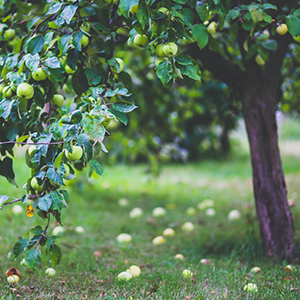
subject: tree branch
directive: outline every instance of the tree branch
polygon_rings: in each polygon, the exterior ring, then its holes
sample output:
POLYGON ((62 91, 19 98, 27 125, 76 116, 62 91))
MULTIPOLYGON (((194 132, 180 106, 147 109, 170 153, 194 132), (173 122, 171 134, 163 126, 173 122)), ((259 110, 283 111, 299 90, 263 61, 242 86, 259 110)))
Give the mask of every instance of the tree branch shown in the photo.
POLYGON ((198 58, 202 62, 204 66, 220 80, 225 83, 230 87, 234 89, 239 90, 242 88, 243 82, 246 76, 245 72, 237 65, 229 61, 222 55, 218 52, 213 51, 207 48, 200 50, 196 43, 190 45, 188 51, 191 57, 197 60, 198 58))

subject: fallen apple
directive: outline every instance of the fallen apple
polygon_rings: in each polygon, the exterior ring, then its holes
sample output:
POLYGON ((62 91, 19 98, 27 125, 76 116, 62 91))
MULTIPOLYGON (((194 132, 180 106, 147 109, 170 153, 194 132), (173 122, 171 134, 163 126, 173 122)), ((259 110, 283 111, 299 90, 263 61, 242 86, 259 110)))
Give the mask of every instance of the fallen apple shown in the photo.
POLYGON ((23 211, 23 207, 19 205, 14 205, 12 208, 12 213, 16 215, 18 215, 22 213, 23 211))
POLYGON ((152 242, 154 245, 158 245, 162 244, 166 242, 166 239, 162 236, 159 236, 155 237, 152 241, 152 242))
POLYGON ((210 217, 215 216, 216 213, 214 209, 212 208, 208 208, 210 209, 207 209, 205 213, 207 216, 212 216, 210 217))
POLYGON ((252 283, 249 283, 245 285, 243 289, 243 291, 250 292, 258 292, 258 290, 257 285, 252 283))
POLYGON ((97 251, 96 250, 93 254, 93 256, 96 256, 94 257, 100 258, 102 256, 101 252, 97 251))
POLYGON ((79 226, 78 225, 75 229, 76 232, 79 233, 84 233, 85 231, 85 229, 83 227, 79 226))
POLYGON ((143 210, 141 208, 137 207, 135 208, 133 208, 129 213, 130 218, 138 218, 142 216, 143 212, 143 210))
POLYGON ((153 217, 161 217, 166 215, 166 210, 162 207, 157 207, 153 209, 152 213, 153 217))
POLYGON ((191 222, 185 222, 181 227, 182 230, 186 232, 190 232, 194 230, 194 224, 191 222))
POLYGON ((134 265, 132 266, 128 269, 125 271, 131 274, 133 278, 135 278, 139 276, 141 272, 140 268, 137 266, 134 265))
POLYGON ((117 236, 117 241, 120 243, 130 243, 132 240, 132 236, 130 234, 122 233, 117 236))
POLYGON ((57 226, 55 227, 54 228, 52 232, 52 235, 57 236, 63 235, 61 234, 66 230, 61 226, 57 226))
POLYGON ((181 254, 176 254, 174 257, 175 260, 182 260, 183 261, 184 260, 184 256, 181 254))
POLYGON ((253 267, 250 272, 251 273, 258 274, 256 273, 261 273, 261 271, 262 271, 260 267, 253 267))
POLYGON ((237 210, 233 210, 231 211, 230 211, 228 215, 228 219, 231 221, 236 220, 241 218, 241 213, 237 210))
POLYGON ((185 278, 189 278, 193 277, 193 272, 189 271, 191 270, 186 269, 182 272, 182 276, 185 278))
POLYGON ((133 276, 132 275, 131 273, 125 272, 121 272, 117 277, 119 281, 127 281, 131 280, 133 276))
POLYGON ((120 198, 118 201, 119 206, 124 207, 128 206, 129 205, 129 201, 125 198, 120 198))
POLYGON ((19 276, 15 275, 11 275, 7 277, 7 282, 10 284, 14 284, 18 283, 20 279, 19 276))
POLYGON ((174 229, 170 228, 166 228, 163 232, 163 235, 166 237, 170 237, 175 235, 175 233, 174 229))
POLYGON ((186 210, 186 214, 190 216, 197 214, 196 213, 196 209, 194 207, 190 207, 186 210))
POLYGON ((46 269, 45 274, 50 277, 51 277, 55 276, 56 272, 55 269, 51 268, 47 268, 49 269, 46 269))

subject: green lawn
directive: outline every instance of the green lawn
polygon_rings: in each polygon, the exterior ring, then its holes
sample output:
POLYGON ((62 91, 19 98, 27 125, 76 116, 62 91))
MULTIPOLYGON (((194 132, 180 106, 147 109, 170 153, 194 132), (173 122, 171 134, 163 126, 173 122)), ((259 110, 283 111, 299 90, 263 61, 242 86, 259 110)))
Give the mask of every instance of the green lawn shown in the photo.
MULTIPOLYGON (((240 148, 239 155, 226 161, 207 161, 194 164, 164 166, 160 179, 154 180, 144 172, 147 166, 106 166, 103 177, 94 178, 88 183, 83 175, 77 183, 68 187, 70 194, 69 208, 64 211, 63 216, 65 231, 58 243, 63 251, 63 257, 60 264, 56 267, 56 276, 51 278, 45 276, 45 271, 48 266, 46 256, 38 270, 32 272, 20 263, 24 255, 14 261, 12 251, 13 244, 28 230, 37 224, 45 226, 45 222, 38 217, 28 218, 25 213, 15 216, 11 211, 11 207, 5 206, 0 212, 0 263, 2 271, 0 275, 0 299, 167 299, 299 299, 299 270, 296 265, 293 273, 284 272, 285 262, 275 264, 265 259, 262 253, 253 203, 250 161, 246 151, 240 148), (196 215, 186 215, 186 209, 197 205, 205 199, 214 199, 215 216, 206 216, 205 211, 197 209, 196 215), (138 265, 141 269, 141 275, 128 282, 118 282, 117 275, 132 265, 138 265), (16 267, 24 277, 17 286, 8 286, 4 272, 11 267, 16 267), (166 227, 172 227, 177 234, 173 237, 168 237, 165 244, 153 245, 152 239, 161 234, 166 227), (116 237, 122 232, 132 234, 132 242, 128 245, 117 244, 116 237), (152 210, 159 205, 167 209, 165 217, 156 218, 152 217, 152 210), (133 207, 140 207, 144 213, 139 219, 131 219, 128 214, 133 207), (242 292, 245 283, 255 283, 259 289, 257 293, 242 292), (228 213, 234 209, 240 210, 242 217, 234 221, 228 221, 228 213), (186 233, 180 228, 185 221, 191 221, 196 226, 192 232, 186 233), (194 274, 193 278, 183 278, 181 274, 184 269, 190 269, 194 274), (120 207, 117 201, 121 198, 126 198, 129 202, 128 207, 120 207), (251 274, 250 269, 258 265, 262 270, 262 274, 251 274), (176 261, 173 256, 179 252, 185 256, 185 261, 176 261), (85 233, 76 233, 74 227, 81 226, 85 229, 85 233), (204 258, 209 259, 211 264, 204 265, 199 261, 204 258), (93 251, 100 251, 102 255, 99 259, 93 255, 93 251), (289 281, 284 278, 290 276, 289 281)), ((291 154, 283 156, 283 162, 289 189, 289 197, 298 200, 300 194, 299 177, 299 168, 295 162, 300 157, 291 154)), ((16 189, 0 178, 0 194, 7 194, 17 197, 22 195, 22 188, 16 189)), ((22 186, 29 171, 22 163, 21 157, 16 159, 17 183, 22 186)), ((300 246, 300 210, 298 205, 292 208, 295 219, 295 240, 300 246)), ((52 220, 51 227, 56 224, 52 220)))

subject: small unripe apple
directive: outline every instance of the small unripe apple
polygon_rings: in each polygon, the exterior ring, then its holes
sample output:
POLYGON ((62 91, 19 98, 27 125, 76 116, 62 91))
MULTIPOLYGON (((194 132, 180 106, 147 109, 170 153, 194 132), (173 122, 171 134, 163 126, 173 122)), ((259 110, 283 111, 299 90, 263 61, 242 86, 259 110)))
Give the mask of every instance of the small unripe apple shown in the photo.
POLYGON ((19 98, 24 99, 31 99, 34 95, 34 88, 29 84, 24 82, 20 84, 17 89, 17 94, 19 98))
POLYGON ((250 272, 255 274, 263 272, 262 271, 260 267, 259 267, 253 267, 250 272))
POLYGON ((158 44, 155 50, 156 55, 159 57, 164 57, 166 56, 163 50, 164 45, 163 44, 159 44, 159 46, 158 44))
POLYGON ((288 265, 284 267, 284 271, 286 271, 292 273, 294 272, 294 267, 290 265, 288 265))
POLYGON ((174 229, 170 228, 166 228, 163 232, 163 235, 166 237, 170 237, 175 235, 175 233, 174 229))
POLYGON ((88 45, 89 41, 89 37, 85 35, 83 35, 80 40, 80 44, 82 47, 86 47, 88 45))
POLYGON ((18 215, 22 213, 23 211, 23 207, 19 205, 14 205, 12 208, 12 213, 16 215, 18 215))
POLYGON ((284 24, 280 24, 276 29, 277 33, 280 35, 285 35, 288 31, 287 25, 283 23, 284 24))
POLYGON ((176 254, 174 257, 175 260, 182 260, 183 261, 184 260, 184 256, 181 254, 176 254))
POLYGON ((168 59, 166 58, 162 58, 160 57, 156 59, 155 62, 156 67, 158 67, 158 65, 162 62, 166 61, 168 59))
POLYGON ((35 71, 37 72, 32 73, 32 78, 37 81, 41 81, 45 80, 48 76, 47 72, 44 69, 40 68, 39 68, 35 71))
POLYGON ((36 177, 33 177, 31 180, 30 184, 33 189, 36 190, 40 190, 41 188, 41 187, 38 183, 38 181, 36 177))
POLYGON ((59 94, 55 94, 52 99, 51 102, 52 105, 55 105, 59 107, 62 107, 64 102, 64 98, 63 96, 59 94))
POLYGON ((250 292, 258 292, 258 290, 257 285, 252 283, 248 283, 248 284, 244 286, 243 291, 250 292))
POLYGON ((119 277, 117 277, 119 281, 127 281, 131 280, 133 276, 129 273, 127 272, 122 272, 117 276, 119 277))
POLYGON ((135 278, 139 276, 141 272, 140 268, 137 266, 134 265, 132 266, 128 269, 125 271, 131 274, 133 278, 135 278))
POLYGON ((162 236, 158 236, 156 237, 152 240, 152 242, 155 246, 156 245, 162 244, 166 242, 166 239, 162 236))
POLYGON ((218 27, 218 24, 214 21, 213 21, 207 26, 207 30, 210 34, 214 34, 216 31, 218 27))
POLYGON ((63 163, 63 166, 65 170, 63 178, 64 176, 64 178, 67 177, 70 173, 70 168, 67 164, 63 163))
POLYGON ((157 207, 153 209, 152 214, 154 217, 161 217, 166 215, 166 210, 162 207, 157 207))
POLYGON ((168 14, 169 12, 169 10, 165 7, 161 7, 157 10, 160 12, 164 14, 168 14))
POLYGON ((70 67, 67 65, 65 65, 65 69, 66 73, 70 75, 75 73, 77 68, 77 66, 75 70, 74 70, 70 67))
POLYGON ((267 41, 269 39, 270 35, 269 31, 267 29, 263 31, 258 38, 260 41, 267 41))
POLYGON ((131 12, 134 16, 137 12, 138 10, 138 4, 134 5, 130 8, 130 14, 131 12))
POLYGON ((163 51, 165 55, 165 56, 170 57, 175 56, 177 54, 178 50, 178 46, 173 42, 170 42, 166 44, 163 47, 163 51))
POLYGON ((19 41, 19 36, 18 38, 17 36, 12 39, 13 40, 8 41, 7 45, 11 48, 13 48, 18 41, 19 41))
POLYGON ((141 208, 137 207, 135 208, 133 208, 129 213, 130 218, 138 218, 142 216, 143 212, 143 210, 141 208))
POLYGON ((117 236, 117 241, 120 243, 130 243, 132 240, 132 236, 130 234, 122 233, 117 236))
POLYGON ((119 1, 117 0, 105 0, 106 3, 110 5, 115 4, 119 1))
POLYGON ((68 94, 71 92, 71 91, 66 83, 65 85, 64 83, 63 87, 63 91, 68 94))
POLYGON ((186 269, 182 272, 182 276, 185 278, 189 278, 193 277, 193 272, 189 271, 191 270, 186 269))
POLYGON ((207 264, 211 265, 211 261, 207 259, 201 259, 200 262, 202 265, 207 265, 207 264))
POLYGON ((181 228, 182 230, 188 232, 192 231, 194 230, 194 226, 192 222, 187 222, 185 223, 181 226, 181 228))
POLYGON ((128 37, 127 44, 128 46, 132 48, 140 48, 129 38, 128 37))
POLYGON ((5 31, 4 34, 4 38, 8 41, 12 40, 15 36, 15 30, 11 29, 9 29, 5 31))
POLYGON ((111 71, 114 73, 118 73, 122 72, 122 71, 124 67, 124 63, 122 59, 120 58, 115 58, 119 65, 119 69, 117 72, 117 69, 113 66, 111 66, 111 71))
POLYGON ((83 153, 83 151, 81 147, 79 146, 72 146, 72 153, 68 151, 66 152, 66 156, 70 161, 74 161, 78 160, 82 157, 83 153))
POLYGON ((133 41, 135 45, 137 45, 139 47, 143 48, 147 47, 148 43, 148 37, 146 35, 142 35, 138 34, 134 37, 134 41, 133 41))
POLYGON ((261 66, 262 66, 266 63, 265 62, 262 57, 258 54, 255 58, 256 63, 261 66))
POLYGON ((15 275, 11 275, 7 277, 7 280, 9 284, 14 284, 18 283, 20 279, 19 280, 19 276, 15 275))
POLYGON ((55 276, 56 272, 55 269, 51 268, 47 268, 49 269, 46 269, 45 274, 50 277, 51 277, 55 276))
POLYGON ((13 93, 12 94, 12 90, 9 86, 5 86, 7 87, 4 87, 2 93, 4 98, 9 99, 12 97, 13 93))
POLYGON ((90 24, 88 23, 83 23, 80 27, 80 29, 84 31, 85 32, 89 33, 90 31, 90 24))

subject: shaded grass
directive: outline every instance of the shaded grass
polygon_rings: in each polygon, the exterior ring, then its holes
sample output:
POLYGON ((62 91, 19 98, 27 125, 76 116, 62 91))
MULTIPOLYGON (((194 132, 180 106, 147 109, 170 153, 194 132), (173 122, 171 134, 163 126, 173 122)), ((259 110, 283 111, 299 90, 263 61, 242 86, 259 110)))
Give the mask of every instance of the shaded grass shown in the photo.
MULTIPOLYGON (((69 208, 62 213, 66 231, 58 242, 63 252, 62 262, 56 267, 57 275, 53 278, 46 278, 44 272, 47 267, 47 258, 44 254, 40 269, 32 272, 19 264, 23 256, 14 261, 11 251, 14 243, 30 228, 37 224, 46 225, 39 217, 28 218, 25 213, 17 216, 12 214, 10 207, 5 207, 0 213, 0 264, 2 272, 0 276, 0 299, 55 299, 131 299, 211 299, 299 299, 299 291, 290 288, 299 287, 299 269, 292 274, 286 273, 283 269, 286 262, 275 264, 265 259, 262 253, 253 203, 250 162, 247 154, 243 154, 225 161, 207 161, 195 164, 165 166, 160 179, 154 180, 144 173, 145 165, 105 167, 105 174, 100 178, 94 178, 87 183, 84 173, 77 183, 69 187, 70 197, 69 208), (198 210, 195 216, 188 216, 185 212, 188 207, 196 207, 198 203, 208 198, 215 200, 215 217, 207 217, 204 211, 198 210), (142 268, 141 276, 129 282, 123 283, 116 280, 117 275, 133 264, 138 265, 142 268), (4 271, 13 266, 17 267, 23 275, 22 281, 15 287, 7 286, 4 271), (152 245, 151 240, 169 226, 176 230, 176 236, 168 239, 165 244, 158 246, 152 245), (130 245, 119 245, 116 241, 116 236, 123 232, 130 233, 134 239, 130 245), (160 218, 152 218, 151 211, 159 205, 168 209, 167 216, 160 218), (248 281, 258 285, 259 292, 252 295, 241 290, 248 281), (130 219, 128 213, 134 207, 140 207, 145 211, 141 219, 130 219), (233 209, 238 209, 243 214, 241 219, 231 222, 227 218, 228 212, 233 209), (195 224, 195 230, 188 234, 181 231, 181 225, 188 220, 195 224), (184 269, 190 269, 195 273, 193 279, 182 278, 181 274, 184 269), (120 207, 117 200, 122 197, 127 198, 131 204, 127 207, 120 207), (262 273, 257 275, 250 274, 251 268, 257 265, 263 269, 262 273), (182 253, 186 258, 183 262, 172 259, 176 253, 182 253), (79 234, 74 231, 75 226, 82 226, 87 231, 83 234, 79 234), (203 258, 211 259, 212 264, 204 266, 199 262, 203 258), (97 259, 92 255, 94 251, 101 251, 102 257, 97 259), (293 278, 290 285, 284 278, 288 276, 293 278)), ((299 171, 294 156, 286 156, 283 161, 289 188, 289 197, 297 198, 300 193, 297 175, 299 171)), ((9 194, 17 197, 22 196, 22 189, 16 189, 1 179, 0 194, 9 194)), ((19 185, 23 184, 29 172, 22 164, 18 157, 16 167, 22 174, 17 178, 19 185)), ((299 246, 299 206, 292 209, 296 221, 295 238, 299 246)))

